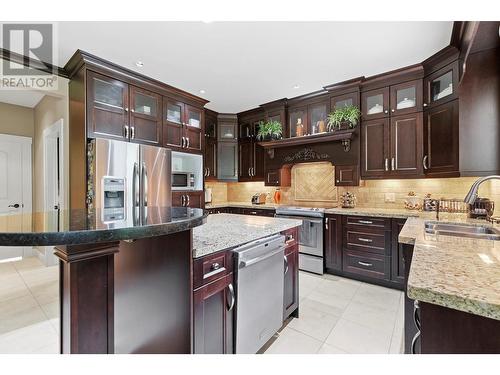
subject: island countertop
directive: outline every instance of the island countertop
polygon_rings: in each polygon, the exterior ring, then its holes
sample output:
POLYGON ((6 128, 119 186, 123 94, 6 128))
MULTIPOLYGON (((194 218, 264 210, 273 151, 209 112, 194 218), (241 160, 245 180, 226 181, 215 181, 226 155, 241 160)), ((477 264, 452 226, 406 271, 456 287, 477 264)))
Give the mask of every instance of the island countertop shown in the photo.
POLYGON ((198 258, 218 251, 230 249, 264 237, 284 231, 301 225, 303 221, 296 219, 291 219, 267 217, 230 214, 213 214, 208 216, 206 224, 193 229, 193 257, 198 258))
MULTIPOLYGON (((179 207, 147 207, 147 220, 143 223, 138 223, 130 218, 122 221, 110 222, 102 220, 99 211, 90 216, 86 210, 63 211, 63 216, 69 224, 62 224, 60 229, 48 227, 44 230, 28 232, 0 232, 0 246, 42 246, 73 245, 138 239, 166 235, 188 230, 203 224, 207 216, 202 209, 179 207)), ((26 215, 12 215, 0 217, 0 221, 30 220, 41 223, 57 223, 57 211, 51 211, 47 213, 42 212, 26 215)))
MULTIPOLYGON (((454 309, 490 318, 500 320, 500 241, 429 234, 425 232, 424 227, 425 219, 410 217, 407 221, 399 235, 399 243, 414 244, 413 256, 410 268, 407 290, 408 296, 413 299, 454 309)), ((485 225, 491 225, 482 221, 468 219, 463 215, 456 216, 452 219, 447 218, 442 222, 464 222, 485 225)))

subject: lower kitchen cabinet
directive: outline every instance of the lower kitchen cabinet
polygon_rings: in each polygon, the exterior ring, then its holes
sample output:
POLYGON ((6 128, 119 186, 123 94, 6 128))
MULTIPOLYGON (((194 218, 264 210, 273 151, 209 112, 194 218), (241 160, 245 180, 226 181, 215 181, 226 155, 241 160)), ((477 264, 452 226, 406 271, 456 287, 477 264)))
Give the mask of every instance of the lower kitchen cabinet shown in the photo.
POLYGON ((284 319, 288 318, 292 314, 296 317, 298 317, 297 311, 299 303, 299 252, 297 239, 298 235, 298 230, 295 228, 285 232, 286 240, 285 256, 284 291, 284 304, 283 308, 284 312, 284 319))
POLYGON ((403 255, 403 247, 398 242, 398 235, 405 222, 405 219, 397 219, 329 214, 325 216, 324 248, 325 266, 327 272, 389 287, 403 289, 405 267, 403 255))
POLYGON ((172 206, 178 207, 204 208, 204 191, 173 191, 172 194, 172 206))
POLYGON ((234 327, 233 329, 235 299, 234 294, 233 274, 231 273, 194 291, 193 296, 193 317, 194 343, 193 354, 230 354, 234 353, 234 345, 233 341, 234 327))
POLYGON ((325 266, 327 270, 333 270, 340 271, 342 268, 342 215, 326 215, 325 219, 324 248, 325 266))

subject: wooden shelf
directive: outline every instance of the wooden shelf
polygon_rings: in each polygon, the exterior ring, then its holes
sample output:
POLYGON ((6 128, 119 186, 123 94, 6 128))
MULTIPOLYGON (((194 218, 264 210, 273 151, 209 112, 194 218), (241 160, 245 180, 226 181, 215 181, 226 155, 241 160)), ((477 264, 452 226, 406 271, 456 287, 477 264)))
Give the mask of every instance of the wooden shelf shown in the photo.
POLYGON ((293 146, 309 144, 326 142, 337 141, 349 141, 351 140, 356 129, 350 129, 348 130, 343 130, 318 134, 299 137, 285 138, 278 140, 258 142, 258 146, 259 145, 266 149, 272 149, 293 146))

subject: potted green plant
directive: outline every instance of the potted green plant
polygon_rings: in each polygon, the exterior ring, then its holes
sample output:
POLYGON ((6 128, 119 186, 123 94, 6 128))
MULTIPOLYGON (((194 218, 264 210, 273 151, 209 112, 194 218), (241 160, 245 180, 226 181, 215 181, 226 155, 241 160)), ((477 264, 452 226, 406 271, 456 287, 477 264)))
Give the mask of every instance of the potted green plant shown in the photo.
POLYGON ((336 129, 341 129, 344 125, 348 128, 354 128, 358 125, 361 113, 358 107, 351 105, 339 108, 332 112, 328 116, 328 130, 332 131, 336 129))
POLYGON ((280 122, 276 121, 269 121, 265 123, 263 122, 259 122, 259 130, 257 136, 258 139, 263 140, 272 140, 281 139, 282 137, 282 126, 280 122))

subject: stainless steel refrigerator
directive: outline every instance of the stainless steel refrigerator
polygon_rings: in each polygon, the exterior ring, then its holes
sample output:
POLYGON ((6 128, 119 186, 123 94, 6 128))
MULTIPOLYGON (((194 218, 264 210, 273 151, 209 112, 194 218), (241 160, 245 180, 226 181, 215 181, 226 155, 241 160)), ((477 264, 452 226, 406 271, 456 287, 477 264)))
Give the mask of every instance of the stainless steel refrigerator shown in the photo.
POLYGON ((106 139, 94 139, 92 146, 91 157, 93 188, 92 196, 97 220, 106 225, 115 227, 126 226, 131 224, 138 225, 148 222, 148 217, 155 208, 171 207, 171 151, 164 148, 106 139))

